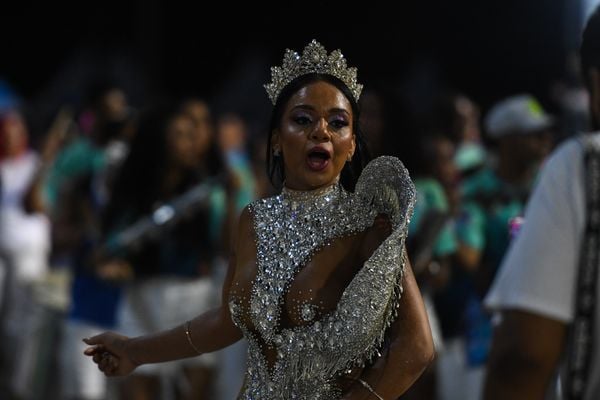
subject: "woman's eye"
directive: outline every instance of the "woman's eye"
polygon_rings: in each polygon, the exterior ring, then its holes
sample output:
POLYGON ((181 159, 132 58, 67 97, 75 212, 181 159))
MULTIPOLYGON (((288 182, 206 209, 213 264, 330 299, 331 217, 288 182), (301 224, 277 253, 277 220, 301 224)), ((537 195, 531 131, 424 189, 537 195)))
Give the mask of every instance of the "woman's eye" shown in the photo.
POLYGON ((340 119, 335 119, 330 122, 330 123, 334 128, 339 129, 348 126, 348 122, 346 120, 340 119))
POLYGON ((311 119, 309 117, 305 116, 297 116, 293 117, 293 119, 294 122, 299 125, 307 125, 311 123, 311 119))

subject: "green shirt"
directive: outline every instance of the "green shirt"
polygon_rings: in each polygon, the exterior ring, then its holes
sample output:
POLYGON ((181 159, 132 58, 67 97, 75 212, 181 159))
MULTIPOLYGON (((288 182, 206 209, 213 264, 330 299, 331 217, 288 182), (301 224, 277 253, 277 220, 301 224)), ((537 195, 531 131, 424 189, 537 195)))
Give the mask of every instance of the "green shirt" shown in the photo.
POLYGON ((71 180, 84 175, 97 173, 103 169, 106 163, 105 154, 103 150, 95 146, 88 138, 82 137, 78 137, 66 146, 57 156, 44 182, 44 194, 47 203, 52 210, 55 207, 62 187, 71 180))
POLYGON ((534 181, 522 186, 512 185, 502 180, 492 168, 486 168, 464 181, 461 189, 465 213, 463 226, 459 223, 458 233, 460 240, 475 248, 484 250, 484 260, 494 270, 498 267, 509 245, 510 240, 509 231, 509 221, 513 218, 522 215, 534 181))
MULTIPOLYGON (((414 234, 419 231, 424 217, 429 211, 434 210, 445 213, 449 212, 449 205, 444 191, 441 185, 433 178, 419 178, 414 181, 417 193, 417 199, 414 210, 414 213, 409 226, 409 234, 414 234)), ((452 253, 456 251, 457 245, 453 229, 452 222, 448 222, 441 230, 436 240, 433 251, 433 255, 438 256, 444 256, 452 253)))

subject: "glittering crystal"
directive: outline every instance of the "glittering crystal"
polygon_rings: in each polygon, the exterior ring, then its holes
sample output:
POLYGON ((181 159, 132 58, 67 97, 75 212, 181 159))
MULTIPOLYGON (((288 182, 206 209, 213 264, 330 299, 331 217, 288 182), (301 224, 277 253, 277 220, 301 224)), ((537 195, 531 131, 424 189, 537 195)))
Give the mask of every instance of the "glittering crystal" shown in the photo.
POLYGON ((320 321, 316 321, 313 325, 313 330, 318 333, 321 331, 321 325, 320 321))
POLYGON ((342 322, 340 321, 335 321, 333 325, 333 327, 336 333, 339 333, 341 330, 343 326, 342 322))
POLYGON ((301 308, 301 316, 303 320, 303 321, 308 322, 314 319, 316 313, 315 306, 314 306, 310 304, 304 304, 301 308))
POLYGON ((256 201, 251 207, 257 243, 257 274, 248 299, 233 292, 230 307, 234 321, 248 340, 248 369, 245 389, 240 398, 244 400, 256 399, 275 400, 292 399, 306 400, 318 399, 333 400, 342 397, 341 391, 332 382, 350 366, 364 366, 377 352, 382 345, 385 331, 393 321, 398 308, 402 288, 401 284, 406 257, 404 250, 404 239, 414 200, 414 188, 403 165, 394 157, 380 157, 367 165, 357 184, 354 194, 347 192, 338 184, 312 192, 297 192, 286 189, 278 196, 256 201), (311 259, 318 250, 329 244, 331 240, 363 231, 371 226, 376 215, 385 211, 389 216, 394 231, 375 251, 356 274, 344 291, 336 309, 316 318, 319 307, 311 296, 308 300, 286 299, 286 295, 296 275, 311 259), (295 313, 306 325, 290 327, 282 326, 281 312, 295 313), (266 348, 272 349, 276 358, 271 364, 265 358, 266 348), (296 204, 293 212, 291 204, 296 204))
POLYGON ((286 50, 281 67, 271 67, 272 82, 264 85, 268 95, 274 105, 282 89, 295 79, 303 75, 311 73, 317 73, 331 75, 341 80, 348 88, 352 94, 356 102, 359 99, 363 86, 357 82, 357 71, 355 67, 347 68, 346 60, 343 55, 339 50, 334 50, 328 55, 326 49, 320 44, 316 40, 312 40, 304 49, 301 57, 297 52, 288 49, 286 50))

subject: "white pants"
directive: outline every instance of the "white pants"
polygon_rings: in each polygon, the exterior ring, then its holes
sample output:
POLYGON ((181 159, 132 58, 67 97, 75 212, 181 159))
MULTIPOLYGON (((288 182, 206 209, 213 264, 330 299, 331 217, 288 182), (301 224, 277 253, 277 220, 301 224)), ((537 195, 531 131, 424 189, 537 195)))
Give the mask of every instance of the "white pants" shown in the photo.
MULTIPOLYGON (((136 336, 153 333, 178 326, 216 306, 217 302, 217 289, 213 280, 208 277, 194 279, 173 277, 157 277, 133 284, 126 288, 124 298, 118 311, 118 331, 127 336, 136 336)), ((174 375, 184 366, 195 366, 214 367, 217 360, 215 354, 210 353, 197 357, 157 364, 146 364, 136 369, 134 373, 155 375, 160 374, 174 375)))
POLYGON ((82 353, 87 346, 81 339, 96 335, 105 331, 107 329, 87 323, 71 320, 66 320, 63 329, 63 334, 61 358, 61 382, 63 398, 67 399, 76 398, 90 400, 104 400, 107 396, 107 379, 102 372, 99 371, 96 364, 90 358, 82 353))
POLYGON ((437 368, 438 400, 481 400, 485 373, 485 366, 479 366, 475 367, 467 365, 466 358, 465 341, 461 338, 455 338, 445 342, 444 349, 438 355, 436 366, 437 368))

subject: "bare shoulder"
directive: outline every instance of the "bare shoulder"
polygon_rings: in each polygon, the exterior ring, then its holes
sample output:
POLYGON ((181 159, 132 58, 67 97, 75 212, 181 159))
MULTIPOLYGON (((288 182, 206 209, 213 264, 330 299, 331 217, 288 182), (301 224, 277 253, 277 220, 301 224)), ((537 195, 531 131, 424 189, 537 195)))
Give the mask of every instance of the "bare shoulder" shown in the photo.
POLYGON ((235 242, 233 247, 237 257, 243 260, 247 260, 250 258, 254 258, 256 250, 255 245, 255 236, 253 209, 252 204, 248 204, 241 212, 238 220, 237 227, 234 237, 235 242))
POLYGON ((253 207, 252 203, 243 208, 243 209, 239 216, 237 234, 238 238, 244 238, 250 235, 254 236, 254 224, 253 207))

